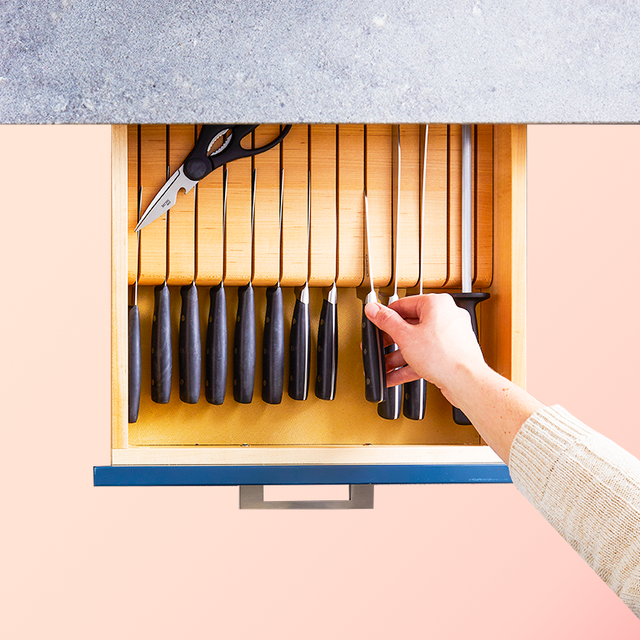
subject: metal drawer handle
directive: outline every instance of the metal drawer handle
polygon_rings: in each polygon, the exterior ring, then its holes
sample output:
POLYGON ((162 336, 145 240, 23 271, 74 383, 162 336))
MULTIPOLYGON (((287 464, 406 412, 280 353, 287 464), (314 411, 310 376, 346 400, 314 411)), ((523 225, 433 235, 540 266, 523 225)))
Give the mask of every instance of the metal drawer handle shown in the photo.
POLYGON ((374 485, 353 485, 349 486, 349 500, 312 500, 306 501, 294 500, 264 501, 264 485, 240 485, 239 489, 240 503, 240 509, 373 509, 374 485))

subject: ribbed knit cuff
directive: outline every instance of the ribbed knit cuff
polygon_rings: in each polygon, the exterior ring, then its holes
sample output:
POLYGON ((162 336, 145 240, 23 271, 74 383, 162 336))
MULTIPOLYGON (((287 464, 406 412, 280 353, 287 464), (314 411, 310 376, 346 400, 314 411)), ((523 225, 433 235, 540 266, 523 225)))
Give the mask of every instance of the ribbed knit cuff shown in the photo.
POLYGON ((578 442, 587 438, 594 432, 559 405, 542 408, 527 419, 514 438, 510 451, 509 468, 513 482, 529 501, 538 506, 541 502, 546 490, 547 484, 557 462, 565 452, 578 442))

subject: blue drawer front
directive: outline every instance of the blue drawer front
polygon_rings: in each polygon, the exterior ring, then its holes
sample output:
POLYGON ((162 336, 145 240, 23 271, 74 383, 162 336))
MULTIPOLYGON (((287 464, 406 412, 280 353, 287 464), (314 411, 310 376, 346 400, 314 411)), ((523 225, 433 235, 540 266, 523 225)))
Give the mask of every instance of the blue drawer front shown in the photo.
POLYGON ((358 484, 464 484, 487 483, 510 483, 511 479, 506 464, 436 464, 432 465, 280 465, 230 466, 178 465, 102 466, 94 467, 94 486, 198 486, 277 485, 358 484))

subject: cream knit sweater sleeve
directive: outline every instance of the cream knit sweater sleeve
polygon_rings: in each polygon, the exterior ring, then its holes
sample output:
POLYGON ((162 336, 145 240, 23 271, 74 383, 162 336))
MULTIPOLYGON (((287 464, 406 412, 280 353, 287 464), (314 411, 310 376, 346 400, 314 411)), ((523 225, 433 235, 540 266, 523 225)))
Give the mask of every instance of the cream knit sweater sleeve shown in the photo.
POLYGON ((635 614, 640 618, 640 461, 611 441, 580 422, 559 405, 540 409, 524 423, 512 443, 509 466, 514 484, 635 614))

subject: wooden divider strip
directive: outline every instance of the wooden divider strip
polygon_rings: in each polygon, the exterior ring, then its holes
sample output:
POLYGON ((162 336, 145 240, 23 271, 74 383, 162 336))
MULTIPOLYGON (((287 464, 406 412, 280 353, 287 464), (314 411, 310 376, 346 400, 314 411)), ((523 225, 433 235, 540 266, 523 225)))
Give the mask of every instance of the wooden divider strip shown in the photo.
POLYGON ((461 125, 448 125, 448 275, 445 287, 461 287, 461 224, 462 204, 461 181, 462 157, 462 142, 461 137, 462 129, 461 125))
MULTIPOLYGON (((198 186, 186 194, 181 190, 178 195, 176 203, 168 214, 169 227, 168 260, 168 279, 172 284, 179 285, 190 284, 194 279, 195 233, 195 191, 198 186)), ((169 135, 169 159, 170 175, 177 171, 195 144, 196 134, 194 125, 171 125, 169 135)))
POLYGON ((211 173, 198 183, 198 199, 197 208, 198 218, 197 223, 198 264, 197 285, 210 286, 219 284, 223 276, 223 182, 224 168, 219 168, 211 173))
POLYGON ((294 125, 282 144, 282 159, 284 171, 283 237, 282 268, 283 272, 281 282, 283 286, 301 286, 306 280, 309 259, 307 252, 307 208, 308 160, 307 149, 309 130, 307 125, 294 125))
MULTIPOLYGON (((363 280, 363 241, 364 207, 363 195, 364 185, 364 125, 347 124, 338 126, 338 254, 337 283, 341 286, 358 286, 363 280)), ((385 234, 384 221, 372 217, 370 221, 371 225, 373 261, 372 269, 378 285, 385 285, 386 281, 378 277, 380 270, 376 249, 380 252, 382 247, 377 239, 385 234)))
POLYGON ((447 233, 448 229, 447 210, 448 191, 447 170, 447 146, 448 140, 447 125, 429 125, 427 148, 427 162, 424 224, 425 222, 423 254, 422 258, 423 270, 423 276, 425 288, 443 286, 447 278, 447 233))
MULTIPOLYGON (((226 264, 226 280, 225 284, 233 286, 247 285, 251 276, 252 249, 251 226, 251 158, 244 158, 228 163, 227 223, 226 264)), ((258 176, 258 189, 262 181, 258 176)), ((245 146, 250 142, 248 138, 244 142, 245 146)))
MULTIPOLYGON (((280 163, 280 149, 276 147, 268 151, 254 156, 254 163, 257 173, 256 205, 255 222, 255 254, 254 258, 255 270, 254 286, 270 286, 276 284, 279 276, 280 264, 279 203, 280 163)), ((255 147, 264 146, 276 138, 280 132, 280 125, 261 125, 256 129, 254 139, 255 147)))
POLYGON ((309 154, 310 162, 312 201, 311 202, 311 240, 310 285, 315 286, 328 286, 332 284, 336 276, 337 238, 336 156, 337 140, 336 125, 311 125, 309 154))
POLYGON ((366 126, 367 140, 366 177, 372 238, 372 268, 376 280, 382 288, 389 283, 392 277, 393 270, 391 245, 393 200, 393 151, 395 143, 395 138, 392 125, 374 125, 366 126))
POLYGON ((493 266, 493 130, 493 125, 476 125, 476 160, 475 169, 476 177, 474 194, 476 203, 475 210, 476 225, 475 242, 475 265, 476 269, 474 286, 478 288, 485 288, 491 285, 493 266))
MULTIPOLYGON (((143 187, 142 202, 142 214, 166 181, 166 125, 142 125, 140 145, 141 149, 141 183, 143 187)), ((165 214, 141 230, 141 264, 140 285, 155 285, 160 284, 165 280, 166 266, 166 215, 165 214)))
MULTIPOLYGON (((127 147, 127 210, 128 214, 127 218, 128 278, 128 283, 133 284, 136 280, 138 264, 137 239, 134 230, 137 223, 137 209, 139 182, 138 175, 138 126, 132 125, 128 126, 124 125, 126 127, 127 147)), ((123 131, 118 131, 119 138, 123 135, 123 131)), ((116 136, 116 129, 112 129, 113 136, 116 136)))

